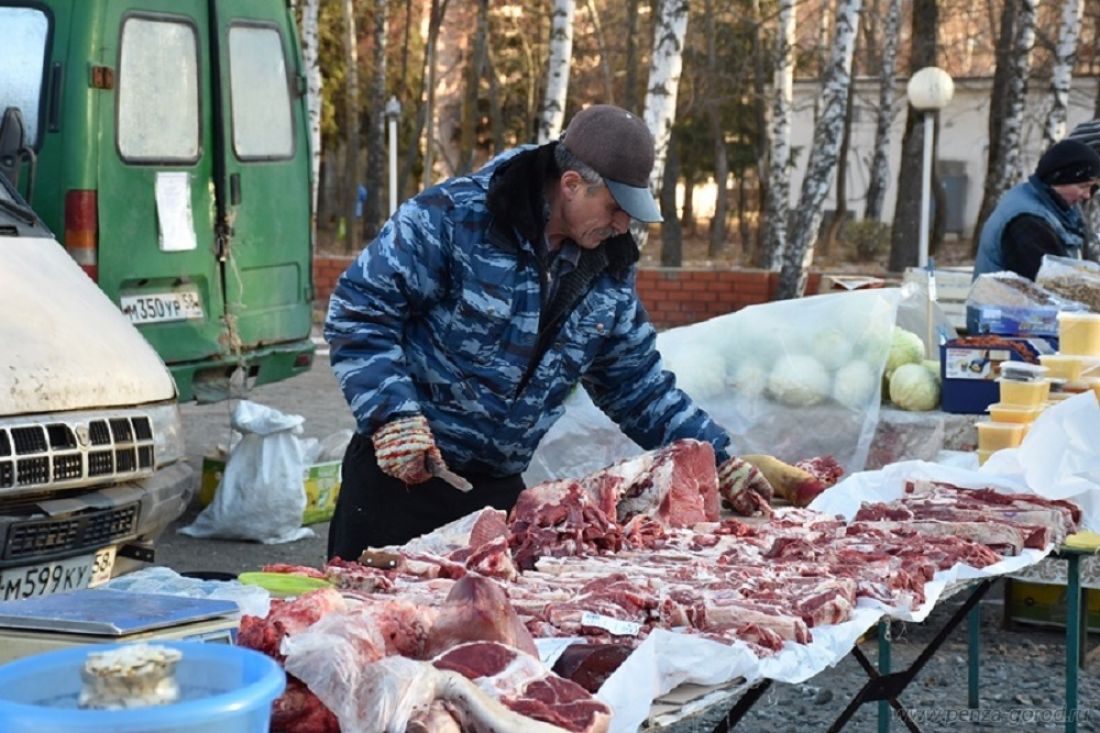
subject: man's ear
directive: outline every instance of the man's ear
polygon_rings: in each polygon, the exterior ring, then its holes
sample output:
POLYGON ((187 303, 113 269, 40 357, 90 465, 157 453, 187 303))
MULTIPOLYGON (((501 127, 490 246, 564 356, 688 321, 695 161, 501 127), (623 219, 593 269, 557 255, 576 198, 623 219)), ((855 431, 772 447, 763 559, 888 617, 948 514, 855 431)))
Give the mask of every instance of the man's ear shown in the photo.
POLYGON ((583 187, 584 182, 580 174, 575 171, 569 170, 563 173, 560 180, 560 188, 563 194, 572 198, 583 187))

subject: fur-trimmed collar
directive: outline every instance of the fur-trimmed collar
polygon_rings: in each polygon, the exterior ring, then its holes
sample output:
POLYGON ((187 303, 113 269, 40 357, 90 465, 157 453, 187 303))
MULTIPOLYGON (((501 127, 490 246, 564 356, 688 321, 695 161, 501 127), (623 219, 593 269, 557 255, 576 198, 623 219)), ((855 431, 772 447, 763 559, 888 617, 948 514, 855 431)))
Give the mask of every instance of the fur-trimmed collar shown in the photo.
MULTIPOLYGON (((489 231, 489 241, 500 247, 515 250, 520 246, 516 238, 517 233, 531 243, 543 236, 544 187, 561 176, 553 153, 558 142, 552 142, 520 153, 501 164, 493 174, 489 187, 486 204, 493 218, 489 231)), ((597 250, 584 250, 581 260, 596 257, 607 260, 606 270, 619 279, 624 279, 639 258, 639 251, 631 233, 627 233, 607 239, 597 250)))

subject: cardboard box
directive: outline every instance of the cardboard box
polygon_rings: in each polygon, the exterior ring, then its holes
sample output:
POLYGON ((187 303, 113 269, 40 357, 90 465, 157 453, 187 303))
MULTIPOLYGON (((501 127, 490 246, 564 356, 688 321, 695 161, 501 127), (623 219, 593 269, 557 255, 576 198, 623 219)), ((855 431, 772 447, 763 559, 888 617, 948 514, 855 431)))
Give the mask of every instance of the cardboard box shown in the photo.
MULTIPOLYGON (((950 413, 977 414, 986 412, 989 406, 1000 401, 999 386, 996 380, 1000 375, 1000 364, 1004 361, 1026 361, 1014 348, 985 345, 981 337, 961 337, 946 341, 941 347, 942 411, 950 413)), ((1020 345, 1031 355, 1033 363, 1038 363, 1040 354, 1054 354, 1056 348, 1047 337, 1014 338, 1001 337, 1002 341, 1020 345)))
MULTIPOLYGON (((1065 585, 1048 585, 1013 580, 1009 588, 1008 607, 1008 615, 1010 619, 1017 622, 1048 626, 1065 627, 1067 614, 1066 589, 1065 585)), ((1100 631, 1100 590, 1081 588, 1086 600, 1085 610, 1089 631, 1100 631)))
POLYGON ((1058 308, 1051 306, 1016 307, 968 304, 966 310, 967 315, 966 324, 967 332, 972 335, 989 334, 1012 336, 1042 336, 1058 339, 1058 308))
MULTIPOLYGON (((306 496, 306 506, 304 510, 302 524, 306 525, 327 521, 332 517, 340 488, 341 478, 341 460, 308 465, 303 474, 303 480, 306 496)), ((200 506, 205 506, 212 501, 219 486, 226 463, 224 457, 206 456, 203 460, 199 491, 197 497, 200 506)))

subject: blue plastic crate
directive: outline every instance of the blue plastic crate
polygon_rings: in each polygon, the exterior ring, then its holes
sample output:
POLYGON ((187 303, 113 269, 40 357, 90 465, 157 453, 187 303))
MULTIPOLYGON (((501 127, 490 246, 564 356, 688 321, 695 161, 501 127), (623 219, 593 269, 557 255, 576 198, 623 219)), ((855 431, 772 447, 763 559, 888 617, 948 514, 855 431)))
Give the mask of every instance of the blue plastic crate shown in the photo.
POLYGON ((1038 364, 1040 355, 1056 353, 1056 346, 1049 337, 1001 337, 999 341, 1006 342, 1005 346, 989 345, 984 337, 962 337, 950 340, 940 346, 940 363, 942 390, 941 407, 945 413, 978 414, 986 412, 989 405, 999 401, 999 387, 996 380, 1000 375, 1000 363, 1004 361, 1030 361, 1038 364), (1031 358, 1026 360, 1016 349, 1008 347, 1007 343, 1021 344, 1031 358))

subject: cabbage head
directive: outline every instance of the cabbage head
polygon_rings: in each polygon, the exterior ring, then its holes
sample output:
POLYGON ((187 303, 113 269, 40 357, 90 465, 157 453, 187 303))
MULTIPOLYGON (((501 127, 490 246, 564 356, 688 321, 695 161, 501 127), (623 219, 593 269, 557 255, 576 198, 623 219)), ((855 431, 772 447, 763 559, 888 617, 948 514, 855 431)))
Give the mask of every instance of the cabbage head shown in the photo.
POLYGON ((885 368, 885 376, 890 377, 897 368, 905 364, 920 364, 924 360, 925 350, 923 342, 919 336, 902 328, 895 326, 885 368))
POLYGON ((810 352, 818 361, 828 369, 835 370, 851 361, 853 354, 853 343, 846 333, 840 328, 828 328, 813 336, 810 352))
POLYGON ((755 398, 760 396, 765 390, 768 380, 768 373, 764 368, 753 362, 742 362, 736 369, 731 380, 731 386, 736 396, 747 398, 755 398))
POLYGON ((875 371, 865 362, 857 360, 844 365, 836 372, 832 389, 832 395, 834 400, 845 407, 853 409, 860 409, 870 407, 873 400, 875 391, 879 388, 879 378, 875 371))
POLYGON ((938 380, 923 363, 902 364, 891 374, 889 392, 890 400, 902 409, 912 411, 924 411, 936 409, 940 402, 940 385, 938 380))
POLYGON ((829 373, 821 363, 812 357, 804 355, 785 355, 777 361, 768 380, 767 391, 777 401, 790 406, 806 406, 818 404, 828 396, 830 391, 830 380, 829 373))

